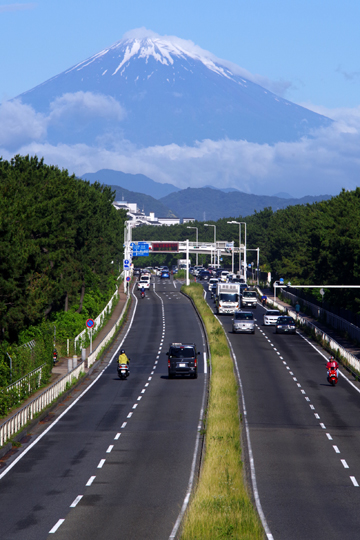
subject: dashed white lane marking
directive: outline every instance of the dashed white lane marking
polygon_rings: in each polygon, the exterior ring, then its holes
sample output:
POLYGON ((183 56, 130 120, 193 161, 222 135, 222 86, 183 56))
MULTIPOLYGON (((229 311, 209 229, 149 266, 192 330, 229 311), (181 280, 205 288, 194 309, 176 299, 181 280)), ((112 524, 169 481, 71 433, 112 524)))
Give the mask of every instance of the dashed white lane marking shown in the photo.
POLYGON ((305 397, 306 401, 310 401, 310 398, 309 397, 305 397))
POLYGON ((146 388, 142 389, 141 393, 143 393, 141 394, 145 393, 146 390, 144 389, 146 388))
POLYGON ((204 363, 204 374, 208 373, 207 372, 207 361, 206 354, 204 351, 203 355, 204 363))
POLYGON ((283 360, 283 358, 284 357, 280 356, 280 359, 283 360))
POLYGON ((80 496, 77 496, 70 506, 70 508, 75 508, 80 501, 82 499, 83 495, 78 495, 80 496))
MULTIPOLYGON (((297 378, 295 377, 293 377, 293 379, 296 383, 297 382, 297 378)), ((290 373, 291 375, 291 372, 290 373)))
POLYGON ((86 486, 91 486, 96 477, 97 476, 91 476, 86 484, 86 486))
POLYGON ((286 365, 286 363, 287 362, 283 361, 283 364, 286 365))
POLYGON ((286 369, 289 370, 291 369, 287 366, 286 369))
POLYGON ((305 390, 302 389, 301 392, 304 396, 306 394, 305 390))
POLYGON ((359 485, 355 477, 354 476, 350 476, 350 479, 355 487, 359 487, 359 485))
POLYGON ((301 384, 299 383, 297 383, 297 385, 300 389, 301 388, 301 384))
POLYGON ((152 377, 148 377, 148 381, 151 381, 152 379, 152 377))
POLYGON ((109 446, 106 451, 106 453, 111 453, 111 452, 114 447, 114 445, 109 445, 109 446))
POLYGON ((320 423, 320 425, 322 429, 326 429, 326 425, 325 427, 324 423, 320 423))
POLYGON ((315 410, 315 409, 314 405, 310 404, 310 408, 313 410, 315 410))
POLYGON ((130 413, 127 415, 127 418, 131 418, 131 417, 133 413, 132 412, 128 412, 130 413))
POLYGON ((333 448, 336 453, 340 453, 340 452, 339 448, 335 445, 333 445, 333 448))
POLYGON ((340 460, 342 464, 344 467, 345 468, 349 468, 349 466, 346 461, 347 460, 342 459, 340 460))
POLYGON ((314 414, 315 418, 320 419, 320 418, 319 414, 315 413, 314 414))
POLYGON ((149 383, 147 383, 143 386, 148 387, 149 385, 149 383))
POLYGON ((122 429, 126 427, 127 423, 128 422, 123 422, 123 424, 121 426, 122 429))
POLYGON ((50 534, 55 533, 65 520, 66 519, 59 519, 57 523, 54 526, 49 532, 50 534))
POLYGON ((141 400, 143 396, 139 396, 137 399, 139 402, 141 400))
POLYGON ((333 440, 332 436, 328 433, 326 433, 326 435, 329 440, 333 440))
POLYGON ((154 371, 153 372, 152 370, 151 375, 154 375, 154 371))
POLYGON ((101 459, 97 467, 98 468, 102 468, 104 464, 106 461, 105 459, 101 459))
POLYGON ((138 403, 134 404, 132 408, 135 409, 137 408, 138 404, 136 404, 138 403))
POLYGON ((121 433, 117 433, 114 438, 114 440, 118 440, 120 437, 121 433))
POLYGON ((277 351, 277 354, 280 355, 280 352, 277 351))

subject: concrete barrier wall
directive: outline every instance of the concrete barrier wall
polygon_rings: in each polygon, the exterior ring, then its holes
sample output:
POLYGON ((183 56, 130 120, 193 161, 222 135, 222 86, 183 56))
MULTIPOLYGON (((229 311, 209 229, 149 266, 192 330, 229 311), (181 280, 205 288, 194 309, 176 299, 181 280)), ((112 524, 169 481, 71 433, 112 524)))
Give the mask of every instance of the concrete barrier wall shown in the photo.
MULTIPOLYGON (((345 349, 339 344, 330 336, 324 332, 313 323, 309 321, 303 317, 299 316, 297 317, 296 311, 290 307, 285 307, 278 302, 268 298, 268 304, 271 304, 274 308, 291 316, 295 319, 297 319, 300 324, 306 326, 311 329, 326 342, 331 349, 335 351, 338 351, 341 356, 344 357, 351 367, 355 370, 360 373, 360 361, 353 355, 345 349)), ((263 293, 258 287, 257 289, 258 293, 261 297, 263 293)))
POLYGON ((297 300, 303 305, 307 307, 312 312, 312 317, 317 318, 321 318, 329 325, 333 328, 339 330, 346 331, 352 339, 355 339, 360 342, 360 328, 339 316, 332 313, 320 307, 285 290, 280 291, 284 297, 289 299, 294 305, 297 300))

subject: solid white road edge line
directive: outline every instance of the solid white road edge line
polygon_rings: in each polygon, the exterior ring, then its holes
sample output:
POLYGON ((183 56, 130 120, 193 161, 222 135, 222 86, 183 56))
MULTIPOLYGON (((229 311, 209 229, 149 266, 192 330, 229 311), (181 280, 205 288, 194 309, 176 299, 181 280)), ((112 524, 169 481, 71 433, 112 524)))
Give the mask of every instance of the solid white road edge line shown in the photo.
POLYGON ((206 394, 207 378, 206 374, 204 378, 203 393, 202 402, 196 439, 191 469, 186 495, 184 499, 182 507, 169 537, 169 540, 176 538, 177 533, 187 508, 193 487, 194 482, 196 465, 198 457, 199 450, 201 437, 200 430, 202 425, 204 413, 206 394))
MULTIPOLYGON (((297 334, 316 350, 320 355, 328 361, 328 357, 323 353, 313 344, 305 337, 298 332, 297 333, 297 334)), ((360 389, 357 387, 339 370, 339 374, 359 393, 360 393, 360 389)))
POLYGON ((204 351, 203 355, 204 363, 204 374, 207 374, 207 361, 206 354, 204 351))
POLYGON ((247 439, 250 465, 251 476, 253 487, 254 496, 257 509, 266 534, 268 540, 275 540, 271 532, 264 514, 261 503, 257 486, 254 460, 253 456, 248 423, 247 418, 247 411, 245 401, 243 388, 240 373, 237 362, 236 356, 231 343, 227 336, 228 343, 230 347, 233 357, 240 388, 244 415, 245 429, 247 439))
POLYGON ((31 450, 71 409, 75 406, 78 402, 95 384, 100 378, 111 363, 117 354, 119 350, 122 346, 132 326, 137 307, 138 302, 137 297, 133 294, 135 284, 131 293, 136 300, 134 311, 130 322, 129 327, 126 332, 124 337, 116 351, 108 363, 94 380, 58 417, 53 421, 51 425, 46 428, 23 452, 0 474, 0 480, 31 450))
MULTIPOLYGON (((243 388, 239 370, 236 357, 231 343, 228 337, 225 333, 233 358, 241 392, 242 403, 244 415, 245 429, 248 446, 250 465, 251 476, 252 482, 255 501, 258 513, 262 523, 268 540, 274 540, 269 527, 262 508, 258 491, 256 478, 254 461, 253 456, 248 423, 247 418, 247 411, 245 401, 243 388)), ((215 314, 216 319, 218 320, 222 327, 224 327, 219 319, 215 314)))

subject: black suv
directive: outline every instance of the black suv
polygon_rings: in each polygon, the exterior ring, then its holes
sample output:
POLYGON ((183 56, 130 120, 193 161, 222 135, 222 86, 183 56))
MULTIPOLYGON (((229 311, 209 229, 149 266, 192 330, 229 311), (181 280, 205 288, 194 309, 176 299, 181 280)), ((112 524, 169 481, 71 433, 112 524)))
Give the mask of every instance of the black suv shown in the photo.
POLYGON ((197 357, 201 353, 196 351, 196 345, 193 343, 171 343, 169 350, 166 354, 168 357, 168 370, 169 378, 173 378, 178 374, 189 374, 190 377, 197 378, 198 374, 197 367, 197 357))

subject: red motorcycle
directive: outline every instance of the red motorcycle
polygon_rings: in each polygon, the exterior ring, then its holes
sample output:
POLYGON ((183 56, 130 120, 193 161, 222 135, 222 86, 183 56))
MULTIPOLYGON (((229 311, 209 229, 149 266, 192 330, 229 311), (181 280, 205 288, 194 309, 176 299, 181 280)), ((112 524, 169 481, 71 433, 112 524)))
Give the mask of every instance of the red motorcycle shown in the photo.
POLYGON ((330 368, 328 374, 328 380, 331 385, 334 386, 336 385, 338 381, 337 370, 332 368, 330 368))
POLYGON ((141 291, 141 298, 145 298, 145 291, 141 291))

